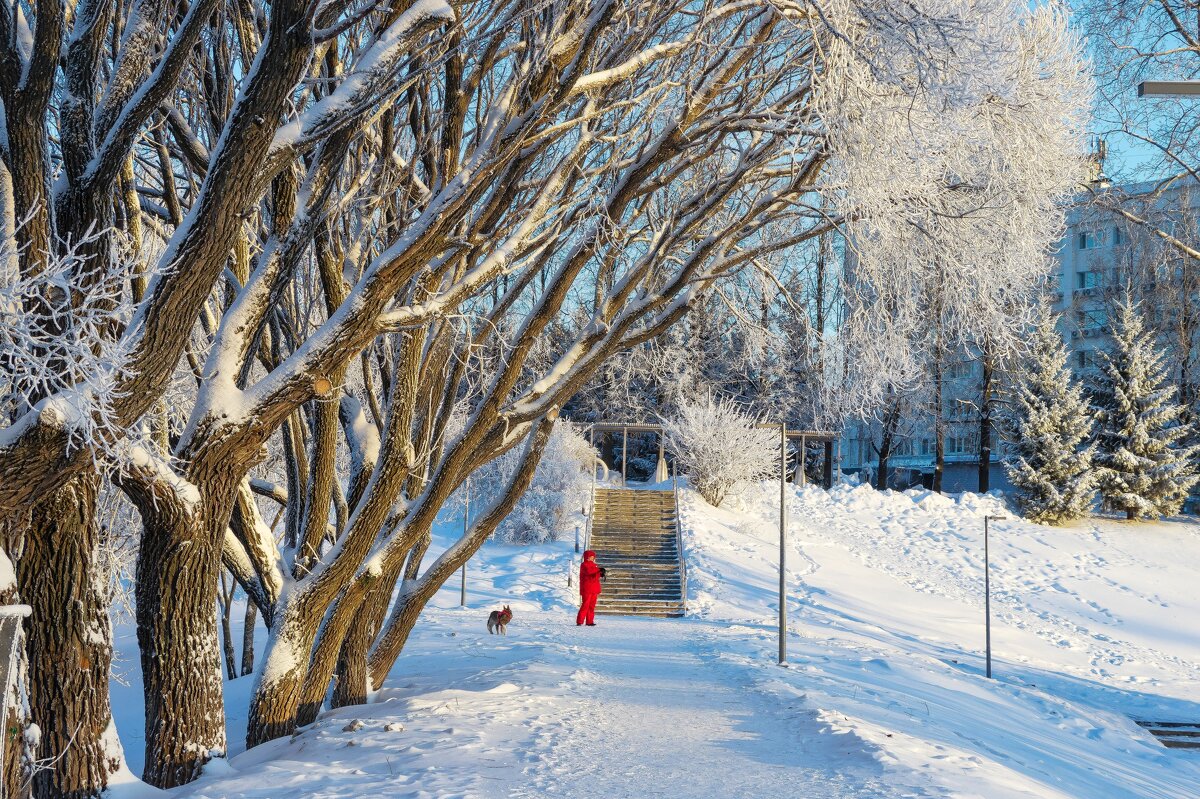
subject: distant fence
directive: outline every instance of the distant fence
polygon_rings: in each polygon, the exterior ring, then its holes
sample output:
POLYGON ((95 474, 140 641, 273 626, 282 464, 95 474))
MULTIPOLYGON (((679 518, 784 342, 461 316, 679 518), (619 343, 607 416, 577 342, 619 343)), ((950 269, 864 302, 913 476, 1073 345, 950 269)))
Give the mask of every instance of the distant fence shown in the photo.
MULTIPOLYGON (((662 426, 657 424, 635 423, 595 423, 589 426, 589 438, 592 445, 596 445, 596 435, 621 433, 621 473, 622 483, 626 483, 628 456, 628 437, 630 433, 654 433, 658 439, 658 457, 653 482, 665 482, 669 475, 665 457, 665 445, 662 426)), ((799 442, 799 453, 805 453, 809 443, 823 444, 824 454, 822 469, 822 477, 825 488, 832 487, 835 471, 835 461, 840 461, 840 435, 833 431, 807 430, 790 430, 782 427, 789 442, 799 442)), ((802 457, 795 472, 795 483, 802 485, 806 483, 805 465, 802 457)), ((765 424, 759 426, 780 429, 780 424, 765 424)))

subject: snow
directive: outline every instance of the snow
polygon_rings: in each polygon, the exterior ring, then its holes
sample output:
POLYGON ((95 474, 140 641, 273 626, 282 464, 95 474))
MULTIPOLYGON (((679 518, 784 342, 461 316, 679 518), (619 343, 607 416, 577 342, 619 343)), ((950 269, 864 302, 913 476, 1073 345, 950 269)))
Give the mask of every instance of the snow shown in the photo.
MULTIPOLYGON (((880 492, 865 486, 789 488, 788 665, 776 666, 778 483, 764 482, 712 509, 692 490, 681 489, 689 580, 688 619, 602 618, 597 628, 575 628, 567 577, 575 556, 569 540, 522 547, 490 542, 468 566, 468 609, 459 609, 457 578, 438 594, 374 703, 324 713, 296 736, 240 752, 250 677, 226 683, 233 757, 208 768, 202 780, 169 793, 179 797, 697 797, 953 797, 960 799, 1200 799, 1200 756, 1184 750, 1166 750, 1132 720, 1199 720, 1200 641, 1183 626, 1200 612, 1194 578, 1200 559, 1200 525, 1189 519, 1146 524, 1096 518, 1060 529, 1013 520, 993 522, 991 544, 994 681, 983 677, 982 515, 1008 511, 997 496, 880 492), (505 638, 486 634, 486 612, 507 602, 516 613, 505 638)), ((118 718, 128 758, 140 757, 140 715, 118 718)), ((438 527, 431 557, 456 539, 458 523, 438 527)), ((135 709, 114 695, 117 713, 141 712, 139 688, 135 709)), ((125 630, 117 644, 131 653, 132 630, 125 630)))
POLYGON ((0 550, 0 591, 7 591, 16 587, 16 578, 14 566, 6 553, 0 550))

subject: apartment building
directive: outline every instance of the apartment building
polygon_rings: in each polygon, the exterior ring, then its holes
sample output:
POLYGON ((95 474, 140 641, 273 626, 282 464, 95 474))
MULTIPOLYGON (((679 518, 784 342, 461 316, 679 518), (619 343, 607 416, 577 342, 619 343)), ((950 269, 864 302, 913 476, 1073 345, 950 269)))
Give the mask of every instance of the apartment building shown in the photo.
MULTIPOLYGON (((1149 184, 1111 186, 1097 182, 1100 203, 1086 203, 1091 193, 1067 214, 1064 236, 1054 251, 1055 265, 1045 288, 1056 309, 1061 312, 1061 333, 1071 352, 1071 367, 1080 377, 1097 364, 1097 351, 1106 347, 1114 303, 1129 291, 1140 300, 1148 324, 1162 331, 1164 353, 1196 346, 1196 373, 1200 375, 1200 277, 1200 263, 1184 263, 1177 250, 1152 232, 1104 206, 1122 205, 1170 233, 1184 233, 1192 242, 1200 215, 1200 186, 1190 182, 1167 188, 1149 184), (1186 328, 1189 302, 1198 309, 1194 330, 1186 328)), ((944 491, 977 490, 978 482, 982 366, 969 352, 947 368, 944 380, 942 416, 946 421, 944 491)), ((930 484, 934 468, 934 415, 918 401, 901 415, 888 465, 888 485, 898 488, 930 484)), ((878 422, 847 424, 841 446, 843 469, 873 480, 878 470, 882 425, 878 422)), ((989 487, 1003 490, 1009 486, 1002 462, 1007 453, 997 431, 993 434, 989 487)))

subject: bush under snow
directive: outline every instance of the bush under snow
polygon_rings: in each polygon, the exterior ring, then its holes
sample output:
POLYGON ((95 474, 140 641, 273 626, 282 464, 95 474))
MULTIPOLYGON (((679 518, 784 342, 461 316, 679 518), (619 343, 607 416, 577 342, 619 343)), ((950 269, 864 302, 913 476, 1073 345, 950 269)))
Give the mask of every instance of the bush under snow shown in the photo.
POLYGON ((698 492, 713 506, 719 506, 732 490, 743 484, 750 483, 776 473, 779 450, 779 433, 775 430, 758 427, 759 420, 743 411, 738 404, 728 399, 714 399, 711 395, 700 399, 681 403, 676 417, 663 420, 666 444, 698 492))
MULTIPOLYGON (((521 544, 543 543, 561 538, 571 529, 572 517, 586 505, 591 485, 590 470, 595 462, 595 451, 583 434, 571 422, 559 421, 555 426, 529 488, 497 529, 496 536, 503 542, 521 544)), ((473 473, 470 479, 471 521, 475 520, 504 490, 520 460, 523 449, 517 447, 473 473)), ((455 505, 460 503, 464 492, 460 488, 455 505)))

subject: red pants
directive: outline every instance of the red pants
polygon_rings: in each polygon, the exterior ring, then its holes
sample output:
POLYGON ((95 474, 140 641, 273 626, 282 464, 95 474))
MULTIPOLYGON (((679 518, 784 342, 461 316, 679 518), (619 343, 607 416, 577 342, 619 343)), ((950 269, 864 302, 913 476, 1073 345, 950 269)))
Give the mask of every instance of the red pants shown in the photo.
POLYGON ((576 624, 595 624, 595 609, 599 593, 582 594, 582 603, 577 615, 576 624))

